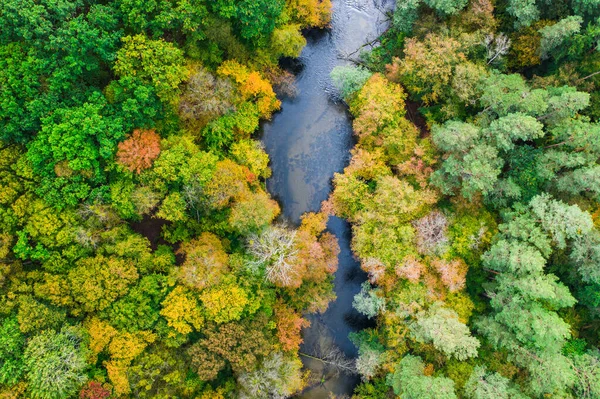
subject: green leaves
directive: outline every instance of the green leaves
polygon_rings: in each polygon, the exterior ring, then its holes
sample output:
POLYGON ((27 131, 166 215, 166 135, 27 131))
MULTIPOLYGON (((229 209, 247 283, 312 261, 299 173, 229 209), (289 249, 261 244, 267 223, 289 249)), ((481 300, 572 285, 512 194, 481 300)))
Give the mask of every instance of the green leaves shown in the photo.
POLYGON ((393 389, 395 394, 399 395, 404 399, 456 399, 457 397, 454 391, 454 381, 445 377, 434 377, 424 374, 425 365, 419 356, 406 355, 396 367, 396 371, 392 374, 388 375, 387 382, 393 389))
POLYGON ((87 378, 84 372, 87 367, 86 359, 87 350, 82 331, 76 327, 64 327, 59 333, 52 330, 46 330, 37 335, 30 340, 25 351, 24 357, 29 383, 29 389, 32 399, 62 399, 74 395, 85 382, 87 378))
POLYGON ((151 40, 143 35, 135 35, 122 38, 123 45, 117 53, 117 59, 114 66, 114 70, 117 75, 123 77, 130 77, 135 76, 152 85, 156 90, 157 95, 163 102, 170 103, 174 101, 179 93, 179 85, 184 78, 186 73, 183 63, 183 52, 172 44, 162 40, 151 40))

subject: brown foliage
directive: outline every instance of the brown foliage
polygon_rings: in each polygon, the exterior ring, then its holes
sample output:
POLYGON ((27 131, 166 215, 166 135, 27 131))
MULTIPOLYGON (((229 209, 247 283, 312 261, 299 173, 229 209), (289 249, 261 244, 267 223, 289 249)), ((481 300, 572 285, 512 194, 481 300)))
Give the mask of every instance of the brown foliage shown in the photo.
POLYGON ((117 161, 126 167, 131 171, 139 174, 143 170, 151 167, 153 161, 160 155, 160 136, 153 130, 143 130, 137 129, 125 140, 118 144, 117 161))
POLYGON ((188 352, 191 357, 192 366, 196 371, 200 378, 207 381, 216 378, 217 374, 229 363, 235 373, 251 371, 259 362, 260 358, 269 354, 272 346, 272 337, 262 329, 268 324, 265 316, 261 314, 251 321, 245 320, 218 325, 212 323, 203 328, 204 337, 191 347, 188 352))

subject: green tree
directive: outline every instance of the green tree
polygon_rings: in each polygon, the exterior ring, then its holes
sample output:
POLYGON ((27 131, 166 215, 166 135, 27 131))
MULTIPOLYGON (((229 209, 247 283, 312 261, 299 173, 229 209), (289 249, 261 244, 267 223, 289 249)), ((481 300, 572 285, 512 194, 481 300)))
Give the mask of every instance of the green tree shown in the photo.
POLYGON ((455 311, 444 307, 438 302, 433 305, 425 312, 417 313, 417 319, 410 327, 413 336, 418 342, 431 343, 439 350, 447 356, 452 356, 461 361, 477 356, 477 350, 480 344, 477 338, 471 336, 470 332, 467 326, 459 321, 458 316, 455 311))
POLYGON ((421 358, 413 355, 405 355, 396 367, 395 373, 388 375, 387 380, 388 384, 393 388, 394 393, 406 399, 457 399, 454 388, 454 382, 450 379, 446 377, 436 377, 425 375, 424 372, 425 366, 421 358))
POLYGON ((151 40, 143 35, 122 37, 123 44, 117 53, 117 58, 114 65, 114 72, 121 77, 130 77, 134 76, 151 85, 155 88, 158 96, 164 102, 169 103, 175 100, 179 93, 179 86, 185 76, 185 69, 183 65, 183 54, 176 46, 163 40, 151 40))
POLYGON ((35 336, 28 342, 24 355, 24 360, 27 371, 28 386, 31 397, 38 399, 61 399, 75 395, 87 379, 85 371, 88 367, 86 361, 87 349, 82 330, 76 327, 64 327, 59 333, 52 330, 46 330, 35 336))
POLYGON ((25 367, 23 359, 25 339, 19 327, 19 323, 15 317, 8 317, 3 319, 0 328, 0 383, 4 385, 13 385, 20 380, 25 370, 25 367))

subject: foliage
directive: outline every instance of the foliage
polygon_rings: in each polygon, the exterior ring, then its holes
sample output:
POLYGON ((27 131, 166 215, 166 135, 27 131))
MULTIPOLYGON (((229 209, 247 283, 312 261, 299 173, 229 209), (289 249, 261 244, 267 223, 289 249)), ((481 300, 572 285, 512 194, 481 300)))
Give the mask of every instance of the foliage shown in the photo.
POLYGON ((144 169, 151 167, 153 161, 159 156, 160 150, 160 138, 156 132, 145 130, 134 130, 130 137, 118 144, 117 158, 119 163, 127 167, 130 171, 139 173, 144 169))
POLYGON ((27 370, 27 377, 29 381, 29 392, 33 398, 54 399, 68 397, 77 393, 87 378, 84 372, 87 367, 86 359, 87 349, 81 330, 75 327, 65 327, 58 333, 52 330, 43 331, 31 339, 28 343, 24 353, 24 363, 27 370))

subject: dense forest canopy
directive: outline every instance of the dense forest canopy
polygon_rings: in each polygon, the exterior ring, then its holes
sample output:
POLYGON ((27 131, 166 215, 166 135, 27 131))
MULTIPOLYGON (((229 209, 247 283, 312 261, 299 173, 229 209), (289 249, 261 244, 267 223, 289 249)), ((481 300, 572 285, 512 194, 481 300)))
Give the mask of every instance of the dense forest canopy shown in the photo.
POLYGON ((358 65, 333 69, 332 78, 349 106, 357 141, 349 167, 334 177, 334 190, 326 208, 353 223, 352 248, 370 278, 354 301, 354 308, 377 322, 376 328, 361 331, 352 337, 360 349, 356 367, 364 380, 355 393, 354 399, 398 397, 405 399, 600 398, 600 256, 600 123, 600 4, 596 1, 517 1, 513 0, 429 1, 398 0, 391 28, 380 39, 380 47, 366 54, 358 65))
POLYGON ((327 28, 332 10, 329 0, 51 0, 2 0, 0 8, 0 397, 45 399, 170 398, 287 398, 309 382, 298 355, 308 312, 323 312, 334 297, 332 282, 340 247, 326 228, 328 215, 337 215, 352 223, 352 249, 369 276, 352 305, 377 324, 350 336, 360 351, 354 368, 362 378, 353 399, 435 399, 600 398, 600 3, 596 0, 398 0, 390 28, 356 65, 335 68, 330 75, 352 115, 356 144, 348 167, 333 178, 334 190, 320 212, 306 214, 297 228, 275 222, 281 208, 267 193, 264 181, 271 175, 268 156, 253 133, 280 108, 279 95, 293 94, 293 76, 279 67, 280 57, 297 57, 305 44, 302 28, 327 28))
POLYGON ((280 57, 297 57, 305 43, 300 29, 328 25, 331 5, 328 1, 304 0, 184 1, 8 0, 0 3, 0 318, 0 396, 48 399, 128 397, 168 398, 285 397, 300 389, 306 380, 298 355, 301 329, 308 324, 301 314, 324 310, 332 297, 332 273, 336 270, 338 247, 333 235, 325 232, 325 214, 307 214, 298 229, 273 223, 281 209, 265 190, 265 179, 270 176, 268 155, 252 133, 281 106, 273 88, 290 91, 291 75, 278 67, 280 57))

